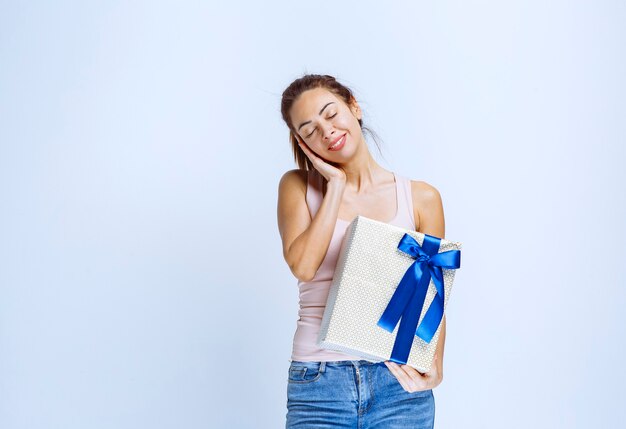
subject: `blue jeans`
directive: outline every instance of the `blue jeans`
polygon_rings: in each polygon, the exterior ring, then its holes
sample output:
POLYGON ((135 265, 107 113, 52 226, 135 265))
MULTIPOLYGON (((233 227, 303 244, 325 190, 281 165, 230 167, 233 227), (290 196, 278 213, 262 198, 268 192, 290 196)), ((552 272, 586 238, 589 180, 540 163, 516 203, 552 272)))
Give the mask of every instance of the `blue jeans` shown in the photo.
POLYGON ((364 360, 352 361, 309 362, 291 361, 288 374, 286 429, 315 428, 347 428, 364 429, 427 428, 432 429, 434 425, 435 403, 432 389, 410 393, 405 390, 383 362, 371 362, 364 360))

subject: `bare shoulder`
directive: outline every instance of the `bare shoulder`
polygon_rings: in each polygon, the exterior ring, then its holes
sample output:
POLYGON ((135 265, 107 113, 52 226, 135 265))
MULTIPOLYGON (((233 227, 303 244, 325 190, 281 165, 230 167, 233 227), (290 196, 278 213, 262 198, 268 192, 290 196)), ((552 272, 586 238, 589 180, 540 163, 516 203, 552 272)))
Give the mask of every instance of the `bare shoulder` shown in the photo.
POLYGON ((431 184, 425 181, 419 181, 411 180, 411 187, 414 215, 416 222, 416 231, 423 232, 439 237, 443 237, 445 232, 445 223, 443 211, 442 197, 437 188, 431 184))
POLYGON ((429 203, 437 202, 441 200, 441 196, 438 190, 434 186, 429 183, 425 181, 419 181, 411 180, 411 187, 413 199, 414 202, 429 203))
POLYGON ((284 173, 281 178, 279 184, 279 190, 290 190, 299 189, 306 193, 307 177, 308 172, 306 170, 298 169, 292 169, 284 173))

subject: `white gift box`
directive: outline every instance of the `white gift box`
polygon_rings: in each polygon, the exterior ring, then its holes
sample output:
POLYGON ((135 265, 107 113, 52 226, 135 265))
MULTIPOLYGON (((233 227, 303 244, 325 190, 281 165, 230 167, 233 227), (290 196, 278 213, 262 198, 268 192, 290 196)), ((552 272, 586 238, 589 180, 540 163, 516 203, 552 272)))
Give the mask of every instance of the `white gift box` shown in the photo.
MULTIPOLYGON (((397 248, 405 233, 409 235, 422 247, 425 234, 361 216, 357 216, 348 226, 342 244, 317 340, 318 347, 346 353, 374 362, 390 360, 400 322, 391 333, 377 325, 398 285, 409 268, 416 260, 408 254, 397 248)), ((406 364, 422 372, 428 372, 431 367, 439 337, 441 322, 429 343, 414 334, 406 364)), ((443 274, 444 298, 444 314, 449 299, 456 269, 441 268, 443 274)), ((437 293, 433 278, 431 278, 419 319, 420 324, 437 293)), ((461 249, 461 243, 439 238, 440 244, 438 253, 461 249)))

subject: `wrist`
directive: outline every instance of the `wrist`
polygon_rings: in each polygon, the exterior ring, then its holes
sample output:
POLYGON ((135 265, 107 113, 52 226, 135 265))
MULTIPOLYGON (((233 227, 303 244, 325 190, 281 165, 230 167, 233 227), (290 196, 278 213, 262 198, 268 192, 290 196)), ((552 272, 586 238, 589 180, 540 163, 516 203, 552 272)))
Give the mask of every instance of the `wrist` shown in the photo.
POLYGON ((440 374, 438 377, 433 380, 433 384, 432 388, 434 388, 440 385, 443 379, 443 374, 440 374))
POLYGON ((327 183, 327 187, 330 188, 337 188, 341 189, 345 188, 346 182, 345 178, 338 178, 332 177, 327 183))

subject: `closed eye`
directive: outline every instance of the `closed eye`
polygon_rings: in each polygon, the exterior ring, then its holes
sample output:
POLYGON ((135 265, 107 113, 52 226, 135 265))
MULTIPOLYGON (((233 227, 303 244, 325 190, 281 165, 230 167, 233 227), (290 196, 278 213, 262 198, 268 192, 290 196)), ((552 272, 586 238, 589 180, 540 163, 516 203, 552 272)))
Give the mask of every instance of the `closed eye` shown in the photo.
MULTIPOLYGON (((310 133, 310 134, 306 136, 308 138, 312 136, 315 131, 316 131, 317 127, 310 133)), ((338 114, 336 113, 332 115, 327 118, 330 119, 336 116, 338 114)))

